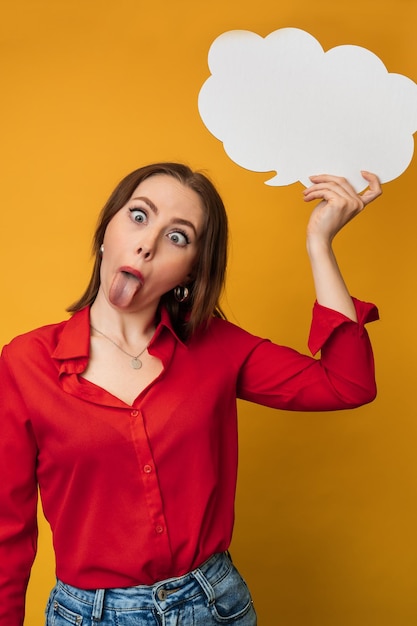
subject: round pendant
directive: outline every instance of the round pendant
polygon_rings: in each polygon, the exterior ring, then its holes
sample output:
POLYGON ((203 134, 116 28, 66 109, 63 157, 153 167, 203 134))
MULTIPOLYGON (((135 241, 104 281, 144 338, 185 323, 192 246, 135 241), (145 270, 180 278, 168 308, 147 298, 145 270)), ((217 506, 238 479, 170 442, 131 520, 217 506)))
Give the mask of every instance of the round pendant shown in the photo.
POLYGON ((137 358, 132 358, 131 363, 131 367, 134 369, 139 369, 142 367, 142 363, 140 359, 136 357, 137 358))

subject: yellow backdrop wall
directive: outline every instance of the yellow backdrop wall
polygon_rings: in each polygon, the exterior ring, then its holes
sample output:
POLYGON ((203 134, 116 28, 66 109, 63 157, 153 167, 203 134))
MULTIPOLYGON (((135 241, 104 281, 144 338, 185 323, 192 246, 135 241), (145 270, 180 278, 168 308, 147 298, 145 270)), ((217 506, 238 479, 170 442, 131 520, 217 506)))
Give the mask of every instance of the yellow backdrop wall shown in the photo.
MULTIPOLYGON (((216 182, 228 206, 233 235, 225 307, 230 319, 252 331, 305 351, 313 294, 303 240, 309 209, 301 200, 302 185, 274 189, 263 184, 265 176, 245 171, 229 160, 220 144, 203 126, 197 110, 197 93, 208 75, 207 52, 215 37, 230 29, 248 29, 264 35, 289 25, 309 31, 327 49, 342 44, 356 44, 374 51, 390 70, 417 80, 416 35, 417 3, 413 0, 294 0, 290 2, 235 0, 157 2, 84 0, 16 0, 3 8, 0 24, 2 97, 0 102, 2 203, 0 214, 1 317, 0 344, 36 326, 64 319, 65 309, 83 290, 90 268, 90 240, 98 211, 119 178, 139 165, 156 160, 180 160, 205 169, 216 182)), ((384 196, 345 230, 336 243, 340 262, 354 295, 378 303, 382 320, 370 328, 376 355, 379 396, 373 404, 354 411, 325 414, 278 413, 252 405, 241 404, 241 449, 236 529, 232 552, 253 592, 261 626, 410 626, 417 623, 417 527, 415 439, 416 337, 415 237, 417 222, 415 207, 416 158, 403 176, 385 186, 384 196)), ((49 530, 41 515, 39 551, 28 590, 26 626, 42 625, 44 604, 55 577, 49 530)))

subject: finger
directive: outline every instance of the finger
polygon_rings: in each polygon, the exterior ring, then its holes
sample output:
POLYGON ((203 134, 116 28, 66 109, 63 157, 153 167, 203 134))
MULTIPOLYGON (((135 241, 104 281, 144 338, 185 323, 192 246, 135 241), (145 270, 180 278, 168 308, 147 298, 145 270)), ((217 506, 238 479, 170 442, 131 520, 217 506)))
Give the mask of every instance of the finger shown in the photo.
POLYGON ((368 188, 361 196, 362 200, 365 205, 371 202, 382 194, 382 189, 381 184, 378 177, 374 174, 366 171, 362 171, 361 173, 363 177, 368 183, 368 188))
MULTIPOLYGON (((363 203, 367 204, 382 194, 382 188, 378 177, 373 173, 363 170, 361 173, 363 177, 368 183, 369 188, 361 196, 363 203)), ((319 175, 310 176, 310 180, 312 180, 313 184, 329 182, 330 183, 334 182, 344 189, 352 195, 357 196, 356 192, 347 180, 343 177, 324 174, 319 175)))
POLYGON ((355 193, 350 186, 344 187, 332 181, 325 183, 318 183, 304 191, 304 200, 307 202, 318 199, 323 199, 329 202, 334 202, 338 204, 342 203, 356 211, 361 210, 364 206, 361 196, 355 193))
MULTIPOLYGON (((310 195, 311 191, 328 189, 333 191, 338 196, 344 198, 349 201, 353 201, 357 203, 358 194, 356 192, 345 178, 327 175, 313 176, 311 179, 314 184, 303 193, 305 197, 310 195)), ((362 200, 359 204, 362 206, 362 200)))
POLYGON ((339 176, 330 175, 326 174, 322 174, 318 175, 310 176, 310 180, 315 184, 320 184, 327 183, 334 188, 334 184, 338 187, 342 188, 351 195, 353 196, 357 195, 355 190, 346 178, 339 176))
POLYGON ((319 182, 315 183, 311 186, 303 191, 303 193, 305 196, 317 191, 329 191, 335 194, 343 197, 348 199, 357 198, 358 195, 349 184, 345 185, 342 185, 337 182, 333 181, 329 181, 320 183, 319 182))
POLYGON ((365 205, 360 196, 352 196, 344 191, 336 193, 336 192, 326 187, 319 189, 312 189, 308 194, 304 196, 304 202, 310 202, 316 200, 326 201, 327 205, 332 205, 341 209, 343 208, 348 211, 355 214, 361 211, 365 205))
POLYGON ((315 186, 322 189, 324 187, 318 187, 327 183, 329 187, 334 189, 335 192, 344 195, 341 190, 343 189, 353 198, 360 198, 362 208, 371 202, 382 194, 381 184, 377 176, 373 173, 363 170, 361 173, 363 177, 368 183, 368 189, 362 194, 359 196, 347 180, 343 177, 324 174, 312 176, 310 178, 314 185, 304 191, 305 199, 308 201, 317 198, 317 196, 313 197, 310 195, 315 186))

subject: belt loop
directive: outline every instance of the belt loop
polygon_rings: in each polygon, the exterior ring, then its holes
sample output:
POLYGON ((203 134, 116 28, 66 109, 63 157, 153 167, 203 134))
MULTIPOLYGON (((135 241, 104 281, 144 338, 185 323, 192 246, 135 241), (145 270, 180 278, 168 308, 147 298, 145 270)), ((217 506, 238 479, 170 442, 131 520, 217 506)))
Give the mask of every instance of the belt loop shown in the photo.
POLYGON ((92 619, 95 623, 101 621, 103 610, 105 589, 96 589, 95 594, 92 612, 92 619))
POLYGON ((206 577, 201 570, 202 569, 197 568, 190 573, 196 578, 196 579, 202 588, 208 599, 209 604, 213 604, 215 600, 215 596, 214 591, 212 586, 206 577))

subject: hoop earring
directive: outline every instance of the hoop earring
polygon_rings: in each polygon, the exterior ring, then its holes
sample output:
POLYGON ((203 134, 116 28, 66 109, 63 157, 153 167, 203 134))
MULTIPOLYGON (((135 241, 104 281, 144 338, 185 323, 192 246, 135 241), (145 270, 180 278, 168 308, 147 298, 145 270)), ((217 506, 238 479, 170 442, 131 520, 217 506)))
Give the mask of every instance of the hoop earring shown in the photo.
POLYGON ((100 247, 100 253, 103 254, 104 250, 104 245, 103 243, 100 247))
POLYGON ((189 290, 186 286, 178 285, 178 286, 174 288, 173 293, 174 291, 174 296, 177 301, 177 302, 182 303, 189 299, 189 290))

